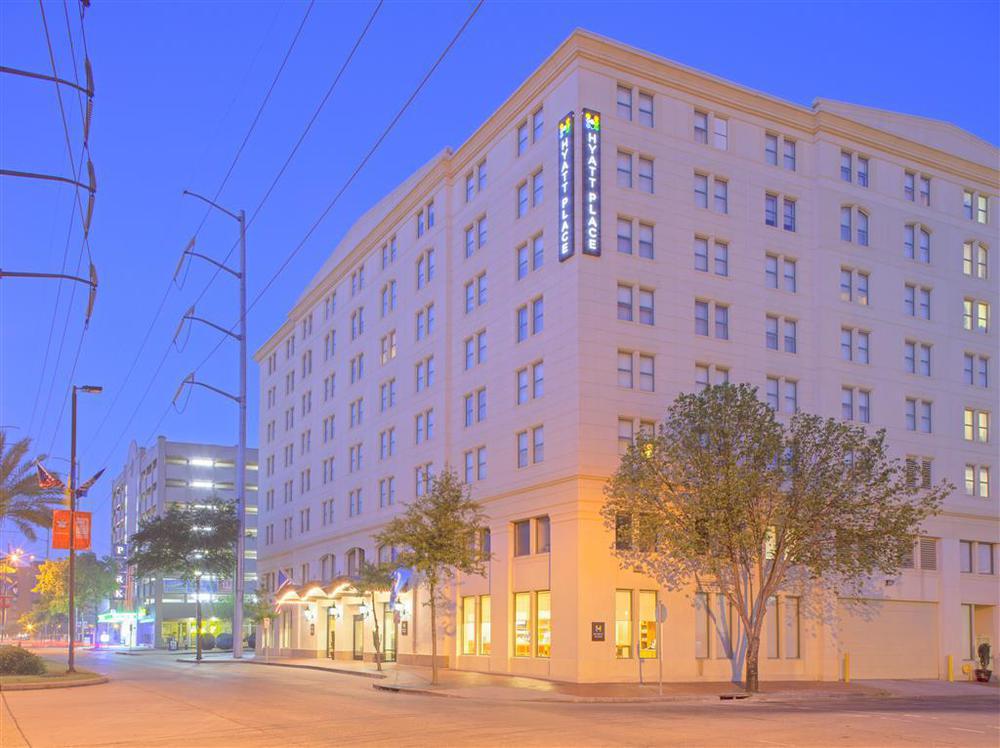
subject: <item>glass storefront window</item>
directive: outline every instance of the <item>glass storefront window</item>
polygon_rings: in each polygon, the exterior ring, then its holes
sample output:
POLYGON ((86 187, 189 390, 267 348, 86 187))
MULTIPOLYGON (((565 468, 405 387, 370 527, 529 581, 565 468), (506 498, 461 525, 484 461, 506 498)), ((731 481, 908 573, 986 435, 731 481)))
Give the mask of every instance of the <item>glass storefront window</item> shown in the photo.
POLYGON ((514 657, 531 657, 531 596, 529 592, 514 593, 514 657))
POLYGON ((482 655, 489 655, 491 648, 491 599, 489 595, 480 596, 480 622, 479 653, 482 655))
POLYGON ((617 658, 630 658, 632 654, 631 646, 632 636, 632 590, 626 590, 618 589, 615 594, 615 642, 617 658))
POLYGON ((538 591, 536 595, 536 627, 537 657, 550 657, 552 627, 551 626, 551 600, 549 591, 538 591))
POLYGON ((640 590, 639 595, 639 658, 656 658, 658 645, 656 613, 657 603, 657 591, 640 590))
POLYGON ((476 652, 476 600, 475 596, 466 596, 462 598, 462 615, 463 619, 462 638, 462 654, 467 655, 474 655, 476 652))

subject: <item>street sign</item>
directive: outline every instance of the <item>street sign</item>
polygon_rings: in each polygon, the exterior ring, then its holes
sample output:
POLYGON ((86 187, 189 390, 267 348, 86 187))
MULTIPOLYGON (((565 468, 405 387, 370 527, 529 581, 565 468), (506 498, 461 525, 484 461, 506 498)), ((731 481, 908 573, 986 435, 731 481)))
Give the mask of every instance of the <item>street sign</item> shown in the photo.
POLYGON ((659 602, 656 609, 656 619, 658 623, 665 623, 667 619, 667 607, 665 603, 659 602))

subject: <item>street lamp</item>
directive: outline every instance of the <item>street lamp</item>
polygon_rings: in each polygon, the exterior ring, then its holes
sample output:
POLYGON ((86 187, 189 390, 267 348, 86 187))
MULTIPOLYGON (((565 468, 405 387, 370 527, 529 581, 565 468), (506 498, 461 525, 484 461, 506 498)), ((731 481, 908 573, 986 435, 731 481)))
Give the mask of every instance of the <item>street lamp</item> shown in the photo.
POLYGON ((73 384, 72 393, 70 473, 67 485, 70 507, 69 566, 68 597, 68 622, 69 634, 68 657, 68 673, 75 673, 75 636, 76 626, 75 603, 75 520, 77 489, 76 453, 77 417, 77 395, 79 391, 88 394, 100 394, 104 388, 100 386, 88 385, 78 386, 73 384))

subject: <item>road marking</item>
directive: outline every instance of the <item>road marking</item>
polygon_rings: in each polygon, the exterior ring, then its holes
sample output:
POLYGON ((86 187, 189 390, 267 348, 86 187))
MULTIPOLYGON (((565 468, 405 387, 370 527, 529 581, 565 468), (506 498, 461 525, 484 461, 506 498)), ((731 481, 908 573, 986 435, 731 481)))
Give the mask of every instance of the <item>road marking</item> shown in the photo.
POLYGON ((985 734, 983 731, 966 728, 960 727, 956 727, 952 726, 950 729, 954 730, 970 732, 980 734, 985 734))

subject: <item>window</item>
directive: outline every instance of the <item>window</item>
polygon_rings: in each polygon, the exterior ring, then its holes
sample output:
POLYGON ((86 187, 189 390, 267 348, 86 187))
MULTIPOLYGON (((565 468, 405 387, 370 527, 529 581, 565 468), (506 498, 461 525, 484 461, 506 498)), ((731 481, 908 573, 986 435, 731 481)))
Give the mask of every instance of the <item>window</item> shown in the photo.
POLYGON ((696 143, 706 144, 708 141, 708 128, 709 116, 707 113, 695 110, 694 115, 694 139, 696 143))
POLYGON ((544 182, 543 177, 543 171, 540 169, 532 175, 532 207, 536 207, 541 204, 543 197, 544 182))
POLYGON ((550 552, 551 542, 551 525, 549 516, 542 516, 535 519, 535 553, 541 554, 550 552))
POLYGON ((989 333, 989 328, 990 310, 988 302, 969 298, 963 300, 963 326, 965 330, 973 331, 983 333, 989 333))
POLYGON ((617 301, 617 319, 625 321, 633 321, 633 291, 632 287, 628 285, 618 284, 617 301))
POLYGON ((965 441, 973 441, 983 443, 989 443, 990 425, 990 413, 987 411, 966 407, 964 410, 964 428, 963 433, 965 441))
POLYGON ((544 426, 537 426, 532 429, 532 462, 537 464, 544 460, 544 426))
POLYGON ((528 466, 529 462, 528 431, 522 431, 517 434, 516 439, 517 461, 517 465, 519 468, 528 466))
POLYGON ((796 141, 771 133, 765 133, 765 160, 768 165, 779 166, 779 151, 781 155, 781 160, 780 164, 785 170, 796 171, 796 141))
POLYGON ((634 382, 633 373, 633 353, 630 351, 620 351, 618 353, 618 386, 632 389, 634 382))
POLYGON ((650 194, 654 194, 654 166, 652 158, 639 156, 638 161, 638 179, 640 191, 650 194))
POLYGON ((862 423, 871 423, 871 398, 870 391, 851 387, 842 387, 842 397, 841 401, 842 411, 841 415, 844 420, 852 421, 856 420, 862 423))
POLYGON ((923 263, 930 263, 930 232, 924 227, 917 224, 907 224, 904 228, 904 256, 908 259, 917 260, 923 263))
POLYGON ((543 297, 538 297, 532 301, 532 335, 538 334, 542 332, 544 328, 544 301, 543 297))
POLYGON ((633 224, 631 219, 619 217, 617 221, 617 245, 618 251, 627 254, 632 254, 633 250, 633 238, 632 234, 633 224))
POLYGON ((766 348, 774 350, 784 350, 784 352, 797 353, 797 321, 792 319, 780 317, 775 315, 766 315, 765 336, 766 348))
POLYGON ((989 498, 990 494, 990 468, 986 466, 966 464, 964 470, 964 476, 965 494, 972 496, 977 496, 981 498, 989 498))
POLYGON ((971 276, 980 279, 986 279, 989 277, 988 270, 988 261, 989 251, 985 244, 981 242, 968 241, 963 244, 963 273, 967 276, 971 276))
POLYGON ((396 333, 394 329, 380 339, 380 363, 384 365, 396 357, 397 353, 397 348, 396 333))
POLYGON ((650 128, 654 127, 654 98, 653 94, 647 93, 640 91, 638 94, 638 118, 639 124, 650 128))
POLYGON ((904 288, 904 308, 907 315, 927 320, 931 319, 931 289, 927 287, 919 287, 912 284, 906 284, 904 288))
POLYGON ((912 487, 926 488, 930 488, 932 483, 932 458, 926 457, 907 456, 905 463, 906 476, 907 484, 912 487))
POLYGON ((528 184, 526 180, 518 185, 516 191, 516 215, 519 219, 527 214, 528 206, 528 184))
POLYGON ((617 85, 617 112, 618 116, 629 121, 632 121, 632 90, 629 86, 617 85))
POLYGON ((960 540, 959 546, 960 568, 960 573, 972 573, 973 569, 973 550, 974 542, 964 540, 960 540))
POLYGON ((991 575, 995 573, 994 562, 994 544, 979 542, 976 544, 977 556, 976 571, 980 574, 989 574, 991 575))
POLYGON ((856 183, 860 187, 868 187, 869 183, 869 158, 847 151, 841 151, 841 159, 840 174, 843 181, 856 183))
POLYGON ((719 339, 729 339, 729 321, 728 306, 714 302, 695 300, 695 331, 697 335, 709 336, 710 325, 709 324, 710 314, 714 308, 715 323, 714 328, 714 336, 719 339))
POLYGON ((615 593, 615 643, 616 659, 627 659, 632 657, 632 590, 622 589, 617 589, 615 593))
POLYGON ((932 402, 924 400, 919 400, 915 398, 906 398, 905 403, 905 422, 907 431, 918 431, 924 433, 932 433, 932 402))
POLYGON ((695 366, 695 382, 697 389, 703 390, 711 384, 725 384, 729 382, 729 369, 715 364, 697 363, 695 366))
POLYGON ((536 595, 536 657, 547 658, 551 656, 552 623, 551 618, 551 593, 547 591, 538 591, 536 595))
POLYGON ((532 113, 532 142, 538 142, 541 138, 544 126, 544 116, 543 107, 540 107, 532 113))
POLYGON ((966 385, 975 386, 985 388, 989 388, 989 358, 985 356, 969 353, 965 353, 963 359, 964 363, 963 368, 963 380, 966 385))
POLYGON ((931 345, 927 343, 923 343, 910 340, 904 342, 904 360, 906 371, 912 374, 917 374, 921 376, 931 376, 931 345))
POLYGON ((841 239, 848 242, 854 241, 861 246, 869 246, 869 217, 867 212, 852 206, 841 206, 841 239))
POLYGON ((513 529, 514 539, 514 556, 525 556, 530 554, 530 520, 523 520, 514 523, 513 529))
POLYGON ((694 194, 696 207, 708 209, 709 205, 708 193, 710 184, 712 188, 712 211, 721 214, 728 214, 728 180, 695 172, 694 177, 694 194))
POLYGON ((963 191, 963 211, 966 218, 981 224, 987 224, 989 221, 989 197, 970 190, 963 191))
POLYGON ((800 631, 800 621, 799 598, 785 596, 783 600, 784 615, 783 620, 783 636, 785 644, 785 657, 792 659, 800 658, 800 647, 799 643, 800 631))
POLYGON ((776 412, 793 413, 797 412, 797 381, 791 379, 775 376, 768 376, 766 380, 766 403, 776 412))
POLYGON ((395 478, 391 476, 379 481, 379 492, 380 490, 379 504, 380 508, 391 506, 395 504, 396 489, 395 478))
POLYGON ((778 211, 779 201, 782 206, 782 228, 787 231, 795 232, 797 227, 797 204, 795 199, 772 193, 765 193, 765 225, 778 228, 778 211))
POLYGON ((632 188, 632 154, 619 150, 617 153, 617 184, 621 187, 632 188))
POLYGON ((531 594, 527 592, 514 593, 514 657, 530 657, 532 648, 531 615, 531 594))
POLYGON ((516 155, 519 156, 525 152, 528 146, 528 126, 527 122, 523 122, 517 127, 516 134, 516 155))
POLYGON ((634 422, 632 418, 618 418, 618 450, 619 454, 624 455, 634 442, 634 422))
POLYGON ((840 276, 840 296, 842 301, 853 302, 867 307, 869 301, 869 273, 847 267, 841 267, 840 276))
POLYGON ((485 159, 480 162, 477 168, 477 191, 481 192, 486 188, 487 178, 487 164, 485 159))
POLYGON ((841 358, 846 361, 851 361, 857 363, 866 364, 870 363, 869 349, 870 337, 870 332, 854 328, 848 328, 846 327, 841 329, 841 358))
POLYGON ((473 199, 475 192, 475 185, 474 174, 470 170, 465 177, 465 202, 468 203, 473 199))
POLYGON ((728 148, 728 120, 715 116, 713 119, 713 146, 718 149, 725 150, 728 148))
POLYGON ((797 261, 793 259, 772 254, 765 254, 765 279, 767 287, 775 289, 779 288, 792 293, 797 291, 797 261))
POLYGON ((639 387, 640 391, 653 392, 655 389, 655 360, 653 355, 639 354, 639 387))
POLYGON ((654 325, 654 292, 649 289, 639 288, 638 294, 639 304, 639 320, 640 324, 649 325, 654 325))

